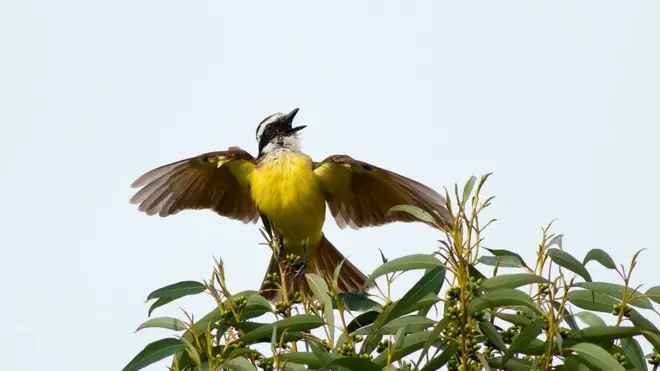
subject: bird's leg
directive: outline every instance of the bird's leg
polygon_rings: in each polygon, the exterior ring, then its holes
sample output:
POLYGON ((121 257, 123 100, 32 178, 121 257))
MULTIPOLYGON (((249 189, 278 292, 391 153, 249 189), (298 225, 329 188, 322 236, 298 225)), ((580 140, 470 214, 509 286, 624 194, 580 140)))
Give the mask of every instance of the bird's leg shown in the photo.
POLYGON ((278 245, 277 260, 280 261, 285 257, 285 253, 284 252, 285 250, 284 239, 283 235, 279 234, 278 235, 277 237, 278 245))
POLYGON ((295 276, 297 276, 305 273, 307 269, 308 257, 307 244, 308 246, 308 239, 304 239, 302 246, 303 250, 303 256, 297 266, 296 273, 295 271, 295 276))

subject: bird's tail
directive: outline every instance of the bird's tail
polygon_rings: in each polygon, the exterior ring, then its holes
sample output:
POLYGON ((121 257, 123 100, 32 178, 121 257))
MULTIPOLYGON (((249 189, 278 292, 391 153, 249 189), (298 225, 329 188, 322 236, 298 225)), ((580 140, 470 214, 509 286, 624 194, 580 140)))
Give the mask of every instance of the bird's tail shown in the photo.
MULTIPOLYGON (((339 292, 349 292, 369 289, 372 285, 365 287, 367 276, 363 273, 349 261, 329 242, 323 235, 312 261, 307 262, 306 273, 314 273, 323 277, 328 281, 332 280, 336 267, 343 262, 338 277, 337 281, 339 292)), ((311 296, 312 294, 304 274, 297 272, 291 268, 285 270, 287 292, 298 292, 302 294, 311 296)), ((281 279, 274 283, 271 280, 265 279, 261 289, 261 295, 272 302, 276 302, 282 300, 281 289, 276 285, 281 284, 281 279)), ((281 273, 274 255, 270 261, 268 269, 265 278, 271 277, 274 272, 279 276, 281 273)))

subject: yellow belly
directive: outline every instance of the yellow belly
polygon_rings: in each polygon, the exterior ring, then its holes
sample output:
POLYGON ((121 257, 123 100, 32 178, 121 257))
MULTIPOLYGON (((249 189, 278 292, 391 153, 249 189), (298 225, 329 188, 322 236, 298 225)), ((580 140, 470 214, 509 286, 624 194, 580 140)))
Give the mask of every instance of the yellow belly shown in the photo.
POLYGON ((304 240, 308 239, 308 245, 315 245, 320 241, 325 217, 325 200, 318 180, 313 172, 311 159, 306 155, 299 153, 285 153, 273 159, 266 159, 252 172, 250 180, 251 194, 254 201, 259 210, 267 217, 283 237, 287 246, 293 248, 301 246, 304 240))

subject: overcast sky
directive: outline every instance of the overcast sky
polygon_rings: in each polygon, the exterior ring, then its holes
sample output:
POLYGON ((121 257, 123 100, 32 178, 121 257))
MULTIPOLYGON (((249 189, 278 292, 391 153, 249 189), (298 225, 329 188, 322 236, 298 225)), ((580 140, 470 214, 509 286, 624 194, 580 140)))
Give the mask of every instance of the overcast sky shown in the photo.
MULTIPOLYGON (((532 260, 540 238, 541 227, 557 217, 553 231, 565 234, 564 248, 581 260, 590 248, 602 248, 626 266, 634 250, 646 248, 633 283, 658 284, 660 205, 660 128, 660 3, 656 1, 452 2, 428 1, 340 1, 324 6, 317 2, 117 1, 62 0, 58 1, 0 0, 0 164, 3 200, 0 265, 3 369, 34 370, 45 360, 53 370, 118 370, 149 342, 168 334, 155 329, 132 333, 147 316, 146 295, 155 288, 181 280, 208 278, 215 256, 225 260, 231 290, 257 289, 270 257, 255 226, 227 220, 207 211, 184 212, 169 218, 148 217, 129 204, 131 182, 142 173, 157 166, 200 153, 238 145, 256 155, 255 126, 268 114, 300 107, 297 124, 306 124, 303 149, 317 160, 338 152, 402 173, 440 190, 466 181, 470 175, 494 172, 484 192, 497 197, 488 215, 499 220, 486 234, 486 246, 511 249, 532 260)), ((431 253, 439 236, 423 225, 394 225, 357 231, 339 229, 329 217, 325 229, 330 240, 366 273, 380 265, 378 247, 390 258, 412 253, 431 253)), ((181 315, 180 306, 200 317, 214 305, 208 297, 196 297, 158 310, 157 315, 181 315)), ((592 265, 596 280, 617 280, 616 275, 592 265)), ((419 277, 412 273, 404 278, 409 284, 419 277)))

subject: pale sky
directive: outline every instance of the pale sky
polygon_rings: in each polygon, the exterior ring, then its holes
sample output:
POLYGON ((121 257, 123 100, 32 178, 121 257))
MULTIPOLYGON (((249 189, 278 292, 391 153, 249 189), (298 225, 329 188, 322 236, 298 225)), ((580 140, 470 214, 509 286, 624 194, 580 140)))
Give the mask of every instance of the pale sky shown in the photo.
MULTIPOLYGON (((147 317, 146 295, 153 289, 182 280, 208 279, 215 256, 225 261, 231 290, 257 289, 270 258, 256 226, 225 219, 207 211, 189 211, 164 219, 139 213, 128 201, 134 190, 128 187, 142 172, 179 159, 236 145, 256 154, 255 127, 268 114, 300 107, 296 123, 305 125, 302 148, 317 160, 338 152, 399 172, 439 190, 467 180, 470 175, 494 172, 484 192, 497 196, 488 214, 499 219, 486 233, 486 246, 514 250, 530 261, 539 243, 541 227, 557 217, 553 231, 564 234, 564 248, 581 260, 590 248, 602 248, 626 266, 635 250, 645 248, 633 284, 658 285, 660 184, 660 41, 660 1, 449 2, 441 1, 288 2, 152 1, 36 1, 0 0, 0 169, 4 197, 0 232, 3 334, 0 338, 3 369, 32 370, 47 364, 52 370, 119 370, 149 342, 165 336, 170 332, 150 329, 132 333, 147 317)), ((400 224, 356 231, 339 229, 329 216, 325 228, 328 238, 366 273, 380 265, 379 248, 389 257, 434 251, 441 236, 423 225, 400 224)), ((206 296, 179 301, 154 313, 182 317, 180 307, 202 317, 214 303, 206 296)), ((618 282, 616 275, 594 264, 588 266, 596 279, 618 282)), ((408 273, 403 282, 412 283, 420 276, 408 273)), ((165 369, 161 362, 149 370, 165 369)))

